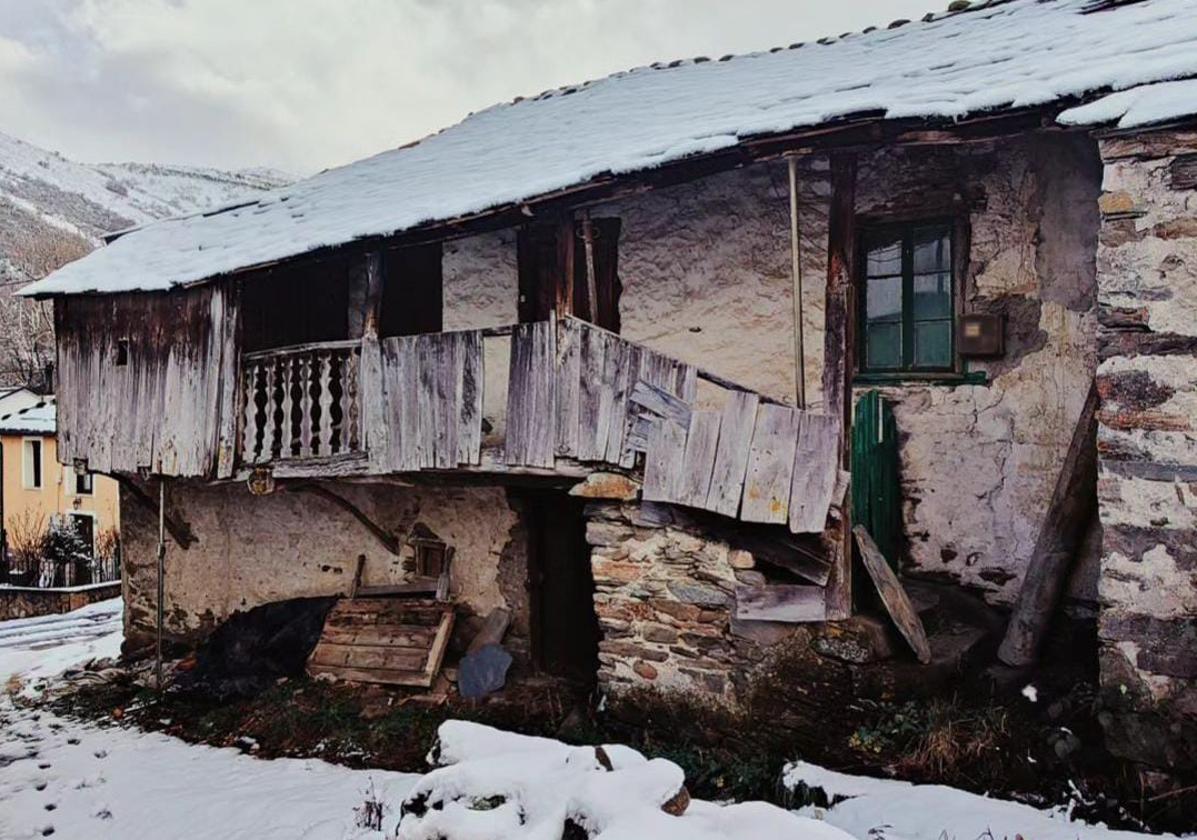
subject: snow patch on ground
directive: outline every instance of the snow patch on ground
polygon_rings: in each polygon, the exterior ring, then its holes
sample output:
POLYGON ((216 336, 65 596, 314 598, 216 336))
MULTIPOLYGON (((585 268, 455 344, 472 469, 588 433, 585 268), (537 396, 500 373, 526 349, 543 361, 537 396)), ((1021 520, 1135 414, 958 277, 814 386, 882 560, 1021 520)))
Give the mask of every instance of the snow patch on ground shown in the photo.
POLYGON ((830 826, 759 801, 727 806, 692 800, 679 817, 664 811, 662 806, 675 801, 685 782, 683 769, 662 758, 649 759, 633 749, 618 745, 574 747, 549 739, 524 736, 465 721, 448 721, 439 728, 439 748, 433 756, 444 765, 423 777, 408 794, 409 813, 399 825, 398 840, 559 840, 567 820, 582 828, 595 840, 754 840, 771 837, 805 840, 849 840, 849 836, 830 826))
POLYGON ((5 723, 0 742, 0 837, 10 840, 40 838, 52 827, 54 837, 102 840, 339 840, 392 837, 398 818, 397 808, 384 812, 382 832, 357 826, 356 808, 361 807, 371 789, 381 802, 398 803, 418 776, 393 772, 352 770, 316 760, 279 759, 266 762, 231 750, 192 745, 170 737, 117 728, 103 729, 59 719, 47 713, 14 708, 9 700, 0 700, 0 719, 5 723))
POLYGON ((803 785, 810 789, 821 789, 832 804, 830 808, 805 807, 798 813, 818 817, 862 840, 973 840, 979 838, 1010 840, 1019 837, 1036 840, 1138 840, 1158 836, 1118 830, 1071 821, 1064 810, 1043 811, 1020 803, 990 798, 940 785, 916 785, 908 782, 849 775, 828 770, 799 760, 786 767, 783 782, 791 790, 803 785))
POLYGON ((109 658, 118 656, 123 638, 122 623, 122 602, 120 597, 95 603, 69 613, 0 622, 0 686, 11 684, 18 679, 28 692, 37 682, 54 676, 71 667, 95 658, 109 658))

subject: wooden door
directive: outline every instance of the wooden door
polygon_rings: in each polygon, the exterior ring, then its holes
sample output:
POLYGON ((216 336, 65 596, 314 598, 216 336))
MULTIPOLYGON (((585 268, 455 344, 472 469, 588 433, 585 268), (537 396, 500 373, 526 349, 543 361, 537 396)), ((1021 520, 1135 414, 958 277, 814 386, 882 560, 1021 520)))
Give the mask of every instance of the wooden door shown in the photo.
POLYGON ((564 491, 532 491, 526 497, 525 513, 529 531, 529 600, 531 615, 533 657, 538 667, 551 674, 588 682, 593 681, 597 672, 600 631, 594 607, 594 586, 581 501, 568 496, 564 491))
POLYGON ((618 244, 622 222, 617 218, 595 218, 586 223, 572 221, 530 224, 521 229, 517 242, 519 281, 519 321, 526 322, 547 320, 550 313, 569 314, 615 332, 620 330, 619 305, 621 286, 618 276, 618 244), (595 300, 591 301, 591 276, 595 300))

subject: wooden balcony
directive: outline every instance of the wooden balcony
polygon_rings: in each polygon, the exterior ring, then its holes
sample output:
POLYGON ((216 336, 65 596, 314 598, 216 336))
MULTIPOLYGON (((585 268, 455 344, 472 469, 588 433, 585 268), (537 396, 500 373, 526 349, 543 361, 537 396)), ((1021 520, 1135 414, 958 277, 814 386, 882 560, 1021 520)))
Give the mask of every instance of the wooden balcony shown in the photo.
POLYGON ((330 478, 371 475, 402 475, 422 472, 524 474, 577 478, 598 470, 628 471, 643 482, 644 499, 684 505, 751 522, 789 525, 795 533, 821 533, 836 489, 844 485, 838 462, 838 427, 833 420, 783 404, 585 322, 570 318, 496 328, 297 346, 242 356, 239 474, 267 466, 276 477, 330 478), (696 389, 701 378, 727 392, 718 410, 698 410, 696 389))

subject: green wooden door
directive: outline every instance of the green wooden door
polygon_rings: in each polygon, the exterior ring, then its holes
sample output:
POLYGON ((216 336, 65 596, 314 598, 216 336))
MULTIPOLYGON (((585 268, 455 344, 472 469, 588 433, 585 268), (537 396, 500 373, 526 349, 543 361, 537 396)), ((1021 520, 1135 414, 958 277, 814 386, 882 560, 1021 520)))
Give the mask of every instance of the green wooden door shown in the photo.
POLYGON ((868 391, 860 397, 855 407, 852 435, 851 481, 853 523, 864 525, 890 564, 896 569, 901 538, 901 492, 899 480, 898 445, 896 426, 892 410, 878 391, 868 391))

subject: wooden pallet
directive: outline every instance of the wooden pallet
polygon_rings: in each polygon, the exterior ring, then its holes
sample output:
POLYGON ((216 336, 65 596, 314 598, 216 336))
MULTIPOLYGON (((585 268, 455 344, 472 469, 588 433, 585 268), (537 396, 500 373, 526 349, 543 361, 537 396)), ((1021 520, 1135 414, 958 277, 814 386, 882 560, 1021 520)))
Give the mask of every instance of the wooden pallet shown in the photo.
POLYGON ((429 688, 440 670, 454 621, 454 610, 451 604, 425 598, 411 599, 388 597, 358 597, 340 600, 328 614, 320 640, 308 660, 308 672, 312 675, 329 674, 342 680, 429 688))

